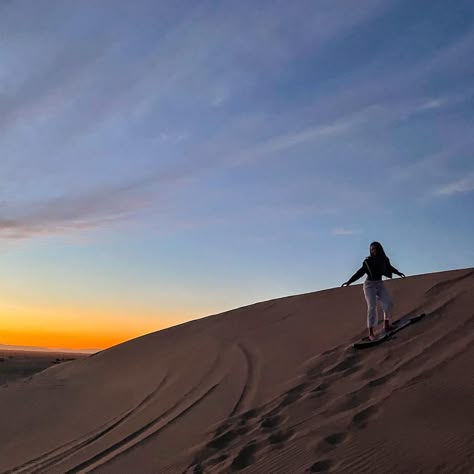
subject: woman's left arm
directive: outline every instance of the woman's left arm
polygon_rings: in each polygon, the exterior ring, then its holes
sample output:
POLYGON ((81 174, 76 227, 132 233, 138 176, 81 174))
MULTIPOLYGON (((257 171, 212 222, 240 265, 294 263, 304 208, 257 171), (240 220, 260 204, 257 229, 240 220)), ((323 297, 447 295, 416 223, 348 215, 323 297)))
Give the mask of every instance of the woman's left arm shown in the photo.
POLYGON ((400 272, 390 264, 390 271, 395 274, 399 276, 404 278, 405 276, 404 274, 400 272))

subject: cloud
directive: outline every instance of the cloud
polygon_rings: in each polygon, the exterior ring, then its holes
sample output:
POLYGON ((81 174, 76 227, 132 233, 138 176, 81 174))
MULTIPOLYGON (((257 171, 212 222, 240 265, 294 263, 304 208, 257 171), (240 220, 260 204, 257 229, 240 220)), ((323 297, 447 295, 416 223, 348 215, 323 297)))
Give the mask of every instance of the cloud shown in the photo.
POLYGON ((132 212, 144 208, 148 203, 142 199, 133 198, 128 192, 121 193, 117 190, 110 190, 103 192, 95 192, 85 196, 63 196, 59 198, 30 204, 27 208, 23 207, 8 211, 16 217, 0 217, 0 236, 12 239, 23 239, 41 235, 49 235, 96 228, 108 225, 114 222, 125 218, 132 212))
POLYGON ((222 86, 224 85, 216 87, 215 91, 213 91, 211 101, 211 105, 215 107, 219 107, 232 96, 231 92, 228 86, 222 86))
POLYGON ((435 194, 439 196, 450 196, 456 194, 462 193, 466 193, 474 191, 474 173, 471 173, 468 175, 451 182, 438 187, 435 191, 435 194))
POLYGON ((322 50, 332 39, 371 18, 381 9, 380 0, 361 0, 355 8, 350 8, 341 1, 324 1, 316 5, 311 0, 302 0, 297 8, 290 8, 286 2, 277 1, 260 10, 249 9, 250 2, 233 3, 217 9, 211 2, 174 4, 169 7, 145 1, 133 8, 126 2, 105 3, 100 5, 68 4, 49 0, 49 8, 30 7, 27 2, 13 2, 0 19, 0 28, 5 29, 8 63, 2 55, 4 74, 11 86, 0 98, 0 128, 3 132, 27 125, 33 129, 42 128, 42 136, 50 136, 55 143, 63 142, 70 144, 108 124, 117 128, 117 118, 125 122, 125 130, 130 134, 131 125, 152 128, 158 127, 185 128, 191 123, 196 129, 207 119, 202 108, 221 109, 231 101, 253 100, 252 93, 261 81, 290 66, 291 62, 302 54, 322 50), (86 36, 79 34, 86 23, 88 32, 86 36), (347 12, 341 16, 337 3, 347 12))
POLYGON ((169 186, 175 188, 189 176, 184 172, 178 174, 171 171, 167 173, 155 173, 117 185, 111 185, 76 194, 67 193, 51 199, 37 199, 32 202, 19 203, 15 201, 4 202, 0 210, 0 236, 12 239, 23 239, 43 235, 63 234, 78 231, 94 229, 109 226, 116 222, 131 218, 135 214, 153 206, 169 204, 164 198, 160 203, 160 194, 169 186))
POLYGON ((281 152, 307 143, 314 143, 321 139, 337 137, 355 129, 366 117, 365 113, 366 109, 349 118, 340 118, 332 122, 321 123, 307 127, 293 132, 276 135, 260 143, 254 144, 249 148, 241 150, 235 154, 231 154, 228 160, 231 164, 241 164, 256 161, 266 156, 281 152))
POLYGON ((403 117, 404 119, 411 118, 415 115, 423 113, 450 107, 465 103, 469 100, 473 93, 473 90, 470 86, 459 91, 448 93, 441 97, 427 99, 418 105, 414 105, 405 112, 403 117))
MULTIPOLYGON (((36 197, 33 202, 26 200, 21 204, 11 198, 1 213, 6 217, 0 218, 0 235, 9 238, 29 238, 40 235, 61 234, 110 226, 119 221, 127 220, 148 208, 155 208, 169 214, 173 209, 172 201, 160 202, 160 191, 172 188, 173 196, 179 200, 180 190, 179 183, 205 176, 206 172, 224 170, 229 167, 253 164, 264 158, 306 144, 316 145, 321 140, 332 139, 356 132, 375 118, 385 113, 383 108, 371 106, 360 110, 347 117, 338 118, 330 122, 320 123, 287 133, 276 134, 269 138, 241 148, 227 155, 225 149, 228 145, 225 139, 212 150, 206 145, 194 148, 192 155, 172 161, 166 166, 158 164, 157 168, 140 177, 117 184, 107 184, 89 190, 82 185, 76 190, 73 182, 69 190, 63 186, 60 196, 47 199, 36 197)), ((355 199, 354 188, 350 192, 346 185, 343 191, 339 191, 339 197, 319 198, 317 203, 312 199, 298 199, 297 194, 304 186, 301 177, 295 188, 284 203, 274 201, 265 211, 269 216, 273 205, 276 213, 290 217, 335 212, 339 209, 341 196, 351 195, 350 202, 355 199)), ((160 132, 155 140, 162 143, 170 142, 175 143, 188 139, 187 133, 160 132)), ((306 184, 313 194, 317 188, 323 196, 330 196, 334 185, 320 180, 316 183, 306 184)), ((189 218, 183 217, 174 220, 180 228, 189 218)), ((363 192, 357 199, 367 199, 363 192)), ((17 195, 20 188, 19 182, 15 190, 17 195)), ((203 215, 202 223, 209 222, 203 215)), ((109 169, 114 170, 112 160, 109 169)), ((285 190, 291 189, 286 182, 285 190)), ((10 194, 16 194, 13 189, 10 194)))
POLYGON ((426 110, 430 110, 439 108, 443 105, 443 101, 439 99, 433 99, 424 103, 420 106, 419 106, 417 110, 422 111, 426 110))
MULTIPOLYGON (((452 77, 467 77, 474 35, 461 29, 441 45, 413 54, 400 42, 398 33, 384 36, 384 49, 376 46, 377 25, 391 19, 391 10, 405 7, 394 1, 362 0, 356 6, 333 0, 302 0, 296 9, 279 0, 257 10, 249 8, 250 2, 230 2, 217 7, 211 2, 169 4, 144 0, 137 5, 119 1, 94 4, 51 2, 47 8, 20 1, 6 4, 0 16, 0 26, 6 37, 0 65, 0 128, 2 132, 0 173, 5 184, 0 192, 9 198, 7 207, 1 208, 0 235, 26 236, 108 225, 152 207, 174 209, 171 199, 166 205, 159 199, 161 189, 178 180, 201 176, 203 182, 194 195, 205 192, 206 179, 235 166, 266 166, 264 158, 294 160, 301 148, 314 156, 314 166, 301 171, 299 176, 331 167, 325 145, 330 144, 335 154, 349 151, 347 162, 357 160, 363 170, 375 146, 389 155, 391 145, 377 134, 390 129, 404 113, 442 110, 451 104, 445 90, 451 90, 452 77), (148 177, 131 179, 131 175, 148 177)), ((409 21, 423 29, 433 18, 409 11, 409 21)), ((410 27, 405 42, 416 44, 417 28, 410 27)), ((192 197, 180 195, 180 187, 175 187, 173 196, 185 200, 192 208, 192 197)), ((327 191, 328 201, 337 200, 337 183, 327 191)), ((289 210, 300 205, 294 195, 288 195, 289 210)), ((375 168, 382 171, 387 162, 385 154, 375 168)), ((365 180, 355 172, 354 188, 365 180)), ((452 194, 449 187, 438 194, 452 194)))
POLYGON ((420 114, 439 109, 447 104, 447 100, 443 100, 439 99, 429 99, 424 101, 418 105, 413 104, 413 106, 402 112, 401 117, 404 120, 411 119, 418 114, 420 114))
POLYGON ((331 234, 337 236, 343 236, 352 235, 356 233, 356 231, 354 230, 349 229, 341 227, 337 228, 332 229, 331 234))

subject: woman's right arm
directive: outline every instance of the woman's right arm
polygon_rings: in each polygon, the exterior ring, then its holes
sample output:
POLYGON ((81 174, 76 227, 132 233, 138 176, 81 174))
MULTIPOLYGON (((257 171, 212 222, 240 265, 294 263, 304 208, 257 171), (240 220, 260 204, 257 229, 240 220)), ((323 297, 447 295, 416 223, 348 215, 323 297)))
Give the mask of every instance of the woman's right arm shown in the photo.
POLYGON ((364 265, 362 265, 360 269, 346 282, 345 283, 344 282, 342 286, 348 286, 352 283, 356 281, 363 276, 366 272, 364 265))

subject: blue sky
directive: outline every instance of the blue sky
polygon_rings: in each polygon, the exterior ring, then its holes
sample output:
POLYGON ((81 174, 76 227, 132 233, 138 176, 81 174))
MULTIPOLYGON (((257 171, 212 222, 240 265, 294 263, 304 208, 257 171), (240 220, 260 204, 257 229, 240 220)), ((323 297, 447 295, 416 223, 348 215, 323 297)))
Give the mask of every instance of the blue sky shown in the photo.
POLYGON ((474 261, 474 133, 474 6, 472 2, 361 0, 356 2, 328 1, 267 2, 159 1, 40 2, 16 0, 0 2, 0 234, 2 254, 0 297, 7 306, 70 308, 62 318, 73 329, 75 307, 95 308, 112 321, 117 308, 125 308, 151 328, 159 320, 181 321, 265 299, 340 285, 358 268, 372 240, 381 240, 394 265, 408 275, 472 266, 474 261))

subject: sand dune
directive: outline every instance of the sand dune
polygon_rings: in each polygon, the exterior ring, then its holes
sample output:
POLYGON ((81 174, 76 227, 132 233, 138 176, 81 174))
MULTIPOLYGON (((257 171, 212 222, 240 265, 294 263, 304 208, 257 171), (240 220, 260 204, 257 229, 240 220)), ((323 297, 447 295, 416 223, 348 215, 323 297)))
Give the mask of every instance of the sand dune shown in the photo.
POLYGON ((474 268, 390 280, 386 285, 395 302, 395 319, 424 312, 426 317, 377 347, 357 352, 349 344, 365 333, 365 303, 360 284, 254 304, 144 336, 83 359, 56 365, 30 378, 0 387, 0 473, 46 472, 161 473, 255 472, 259 473, 356 472, 392 473, 397 472, 469 472, 474 464, 473 366, 474 358, 474 268))

